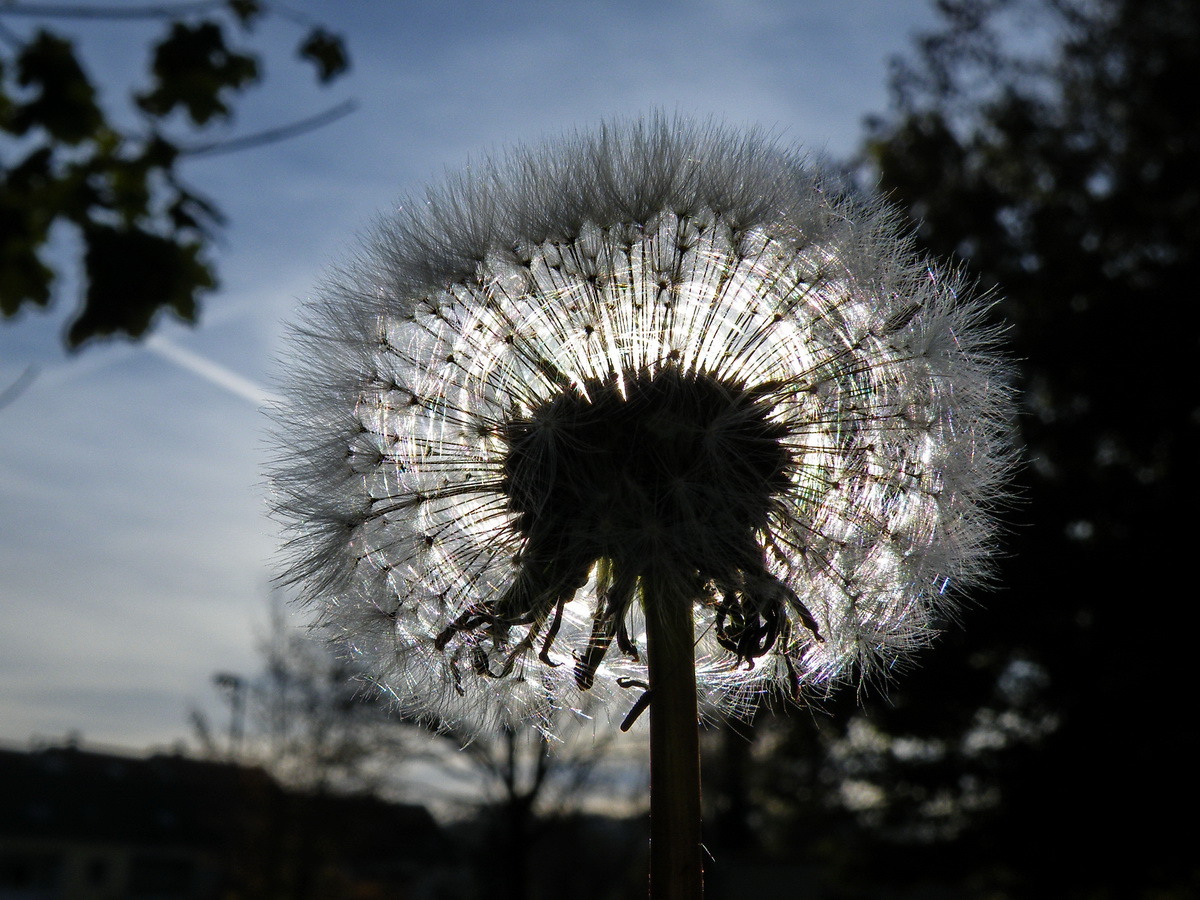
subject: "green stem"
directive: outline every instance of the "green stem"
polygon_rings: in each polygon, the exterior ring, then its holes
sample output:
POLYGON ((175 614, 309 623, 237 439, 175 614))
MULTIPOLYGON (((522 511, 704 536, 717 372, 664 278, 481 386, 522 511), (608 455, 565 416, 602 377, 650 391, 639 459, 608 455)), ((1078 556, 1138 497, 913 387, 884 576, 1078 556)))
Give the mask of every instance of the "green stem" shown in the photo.
POLYGON ((650 900, 699 900, 702 896, 702 865, 699 746, 693 622, 690 601, 662 588, 661 584, 643 578, 644 603, 646 611, 650 704, 651 811, 650 900))

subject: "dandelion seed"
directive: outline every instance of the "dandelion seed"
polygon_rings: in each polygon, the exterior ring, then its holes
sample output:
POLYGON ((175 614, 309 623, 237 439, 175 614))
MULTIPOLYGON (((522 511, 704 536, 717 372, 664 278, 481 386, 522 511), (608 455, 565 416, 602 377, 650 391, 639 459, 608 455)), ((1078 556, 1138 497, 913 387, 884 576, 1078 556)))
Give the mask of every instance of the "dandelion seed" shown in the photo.
POLYGON ((952 277, 917 258, 886 208, 847 194, 759 136, 653 117, 486 162, 381 221, 358 259, 331 277, 311 303, 289 360, 275 476, 279 512, 291 528, 289 576, 406 712, 467 730, 526 720, 545 725, 553 708, 578 708, 583 691, 622 695, 621 717, 637 699, 619 686, 648 683, 647 624, 683 612, 692 622, 698 691, 708 710, 737 714, 754 695, 779 688, 795 697, 888 669, 927 640, 954 595, 983 576, 993 526, 990 512, 1006 472, 1007 371, 989 349, 995 337, 952 277))

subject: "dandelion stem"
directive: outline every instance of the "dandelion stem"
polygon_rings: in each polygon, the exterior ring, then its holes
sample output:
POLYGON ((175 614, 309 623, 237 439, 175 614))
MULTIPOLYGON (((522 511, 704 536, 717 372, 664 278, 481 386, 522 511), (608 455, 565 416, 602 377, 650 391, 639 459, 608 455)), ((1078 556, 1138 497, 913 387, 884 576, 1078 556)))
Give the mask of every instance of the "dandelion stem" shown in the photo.
POLYGON ((702 896, 701 795, 696 674, 693 644, 694 630, 690 600, 664 587, 663 582, 647 578, 642 580, 647 624, 647 652, 651 695, 650 712, 651 804, 650 900, 699 900, 702 896))

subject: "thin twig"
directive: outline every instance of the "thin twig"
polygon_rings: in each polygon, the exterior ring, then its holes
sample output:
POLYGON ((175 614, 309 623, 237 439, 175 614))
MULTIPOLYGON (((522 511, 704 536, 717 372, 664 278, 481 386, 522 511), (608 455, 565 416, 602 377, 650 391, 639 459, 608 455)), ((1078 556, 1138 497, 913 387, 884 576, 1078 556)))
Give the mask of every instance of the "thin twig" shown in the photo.
POLYGON ((45 18, 108 19, 173 19, 187 14, 219 9, 226 6, 225 0, 193 0, 172 4, 158 4, 138 6, 104 6, 65 4, 32 4, 6 3, 0 4, 0 15, 10 15, 45 18))
POLYGON ((223 141, 215 141, 210 143, 180 148, 180 155, 192 158, 218 155, 241 151, 282 141, 323 127, 353 112, 358 106, 357 100, 350 99, 317 114, 290 124, 223 141))
POLYGON ((31 363, 25 369, 10 385, 0 392, 0 409, 14 402, 31 384, 36 376, 38 369, 37 365, 31 363))

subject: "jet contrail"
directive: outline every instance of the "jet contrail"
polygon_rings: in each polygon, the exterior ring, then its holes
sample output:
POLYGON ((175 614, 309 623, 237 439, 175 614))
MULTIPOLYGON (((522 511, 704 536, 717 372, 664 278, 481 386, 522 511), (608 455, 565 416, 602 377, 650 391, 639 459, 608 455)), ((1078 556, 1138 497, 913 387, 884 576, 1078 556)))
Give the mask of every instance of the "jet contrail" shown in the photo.
POLYGON ((214 361, 185 348, 167 338, 157 335, 153 335, 143 341, 143 346, 163 358, 260 407, 278 402, 281 398, 247 378, 214 361))

